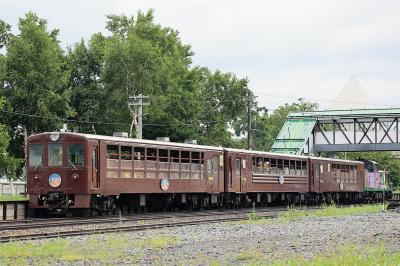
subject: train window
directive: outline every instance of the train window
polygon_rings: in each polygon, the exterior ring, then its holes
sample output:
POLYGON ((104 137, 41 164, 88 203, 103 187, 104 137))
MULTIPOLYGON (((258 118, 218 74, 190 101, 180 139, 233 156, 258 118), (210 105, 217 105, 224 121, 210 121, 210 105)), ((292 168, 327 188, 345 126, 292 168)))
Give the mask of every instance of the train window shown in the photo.
POLYGON ((289 160, 283 160, 283 171, 284 169, 283 173, 286 175, 290 174, 289 173, 289 160))
POLYGON ((191 155, 192 160, 192 164, 200 164, 200 153, 198 152, 192 152, 191 155))
POLYGON ((119 147, 116 145, 107 145, 107 159, 119 159, 119 147))
POLYGON ((236 159, 235 164, 235 170, 236 176, 240 176, 240 166, 241 162, 240 164, 240 159, 236 159))
POLYGON ((179 163, 179 151, 177 150, 171 150, 170 153, 171 158, 171 162, 178 163, 179 163))
POLYGON ((143 147, 134 147, 134 160, 144 160, 145 150, 143 147))
POLYGON ((302 175, 301 165, 301 161, 295 161, 296 176, 297 175, 302 175))
POLYGON ((261 172, 262 164, 262 159, 260 158, 253 157, 252 159, 253 169, 253 173, 259 173, 261 172))
POLYGON ((168 162, 169 160, 168 150, 164 149, 160 149, 159 152, 159 161, 162 162, 168 162))
POLYGON ((289 162, 289 174, 292 175, 296 175, 295 166, 295 161, 291 160, 289 162))
POLYGON ((270 159, 268 158, 263 158, 263 172, 266 173, 271 173, 271 168, 270 159))
POLYGON ((29 145, 29 167, 33 167, 36 168, 43 165, 43 145, 41 144, 31 144, 33 145, 29 145))
POLYGON ((271 159, 271 164, 270 162, 271 168, 271 173, 274 174, 278 173, 277 170, 277 164, 276 159, 271 159))
POLYGON ((147 155, 146 160, 151 161, 156 161, 157 159, 157 149, 153 148, 147 148, 147 155))
POLYGON ((63 151, 62 144, 54 143, 52 143, 48 145, 48 166, 62 166, 63 162, 63 151))
POLYGON ((181 151, 181 162, 184 163, 190 163, 190 152, 188 151, 181 151))
POLYGON ((128 146, 121 146, 121 160, 132 160, 132 147, 128 146))
POLYGON ((214 176, 218 176, 218 169, 219 163, 218 165, 219 159, 218 157, 215 157, 211 160, 213 160, 213 168, 214 176))
POLYGON ((303 161, 301 162, 302 166, 302 174, 303 176, 307 175, 307 170, 308 172, 307 166, 307 162, 305 161, 303 161))
POLYGON ((282 161, 284 160, 280 159, 275 160, 277 161, 277 170, 276 174, 282 174, 283 170, 283 163, 282 161))
POLYGON ((212 175, 212 168, 213 170, 212 163, 212 159, 208 159, 207 162, 207 171, 208 175, 212 175))
POLYGON ((74 164, 71 166, 83 166, 84 164, 84 163, 83 144, 67 144, 68 162, 70 164, 74 164))
POLYGON ((190 161, 190 152, 188 151, 181 151, 181 178, 184 179, 189 179, 190 161))

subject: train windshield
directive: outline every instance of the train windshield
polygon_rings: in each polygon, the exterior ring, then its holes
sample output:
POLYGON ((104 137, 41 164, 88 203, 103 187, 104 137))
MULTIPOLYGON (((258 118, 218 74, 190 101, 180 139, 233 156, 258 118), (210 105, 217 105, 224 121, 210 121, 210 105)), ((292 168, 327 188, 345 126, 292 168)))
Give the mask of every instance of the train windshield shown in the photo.
POLYGON ((41 144, 33 144, 29 146, 29 167, 33 167, 35 168, 39 167, 43 165, 43 145, 41 144))
POLYGON ((69 144, 67 145, 68 155, 68 163, 74 167, 79 166, 83 166, 84 164, 84 163, 83 144, 69 144))
POLYGON ((62 166, 63 162, 63 149, 62 144, 54 143, 48 145, 48 166, 62 166))

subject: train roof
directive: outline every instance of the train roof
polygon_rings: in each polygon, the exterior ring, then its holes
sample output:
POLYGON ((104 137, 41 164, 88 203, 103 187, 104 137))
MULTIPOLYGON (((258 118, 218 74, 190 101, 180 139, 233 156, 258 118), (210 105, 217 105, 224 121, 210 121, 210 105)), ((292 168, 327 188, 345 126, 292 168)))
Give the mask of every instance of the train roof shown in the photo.
POLYGON ((223 148, 228 151, 235 152, 246 153, 256 155, 261 155, 279 157, 289 158, 296 159, 308 159, 308 158, 316 160, 320 160, 336 162, 359 164, 363 164, 362 162, 354 160, 348 160, 332 158, 320 157, 312 156, 298 155, 284 154, 272 152, 260 151, 248 150, 229 148, 223 148))
POLYGON ((87 139, 101 140, 110 141, 121 142, 138 143, 154 145, 170 146, 175 147, 195 149, 201 149, 219 151, 223 151, 222 147, 209 146, 203 145, 191 144, 172 142, 168 142, 151 140, 143 139, 127 138, 111 136, 101 135, 89 134, 70 132, 45 132, 30 136, 29 138, 34 137, 38 137, 42 135, 47 135, 53 133, 58 133, 61 135, 71 135, 81 137, 87 139))
POLYGON ((364 163, 356 160, 349 160, 333 158, 320 157, 314 156, 307 156, 311 159, 317 160, 321 160, 335 162, 349 163, 356 164, 362 164, 364 163))
POLYGON ((309 157, 301 155, 284 154, 272 152, 262 151, 248 150, 229 148, 224 148, 226 151, 235 152, 245 153, 257 155, 261 155, 272 156, 276 157, 276 156, 288 158, 299 159, 306 159, 309 157))

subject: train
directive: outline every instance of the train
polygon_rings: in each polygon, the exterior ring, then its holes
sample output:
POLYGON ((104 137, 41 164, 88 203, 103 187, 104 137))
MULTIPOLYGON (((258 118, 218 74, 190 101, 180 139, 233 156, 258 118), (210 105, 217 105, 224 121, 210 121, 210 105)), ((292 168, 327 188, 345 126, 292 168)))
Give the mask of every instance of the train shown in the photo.
POLYGON ((121 212, 134 212, 150 210, 165 210, 211 208, 230 208, 252 206, 270 206, 284 204, 305 204, 359 202, 364 199, 368 184, 366 176, 372 168, 366 168, 367 162, 285 154, 200 145, 192 143, 176 143, 167 141, 139 139, 68 132, 46 132, 29 136, 27 143, 26 172, 27 176, 27 193, 29 197, 29 208, 36 215, 43 212, 62 213, 104 214, 121 212))

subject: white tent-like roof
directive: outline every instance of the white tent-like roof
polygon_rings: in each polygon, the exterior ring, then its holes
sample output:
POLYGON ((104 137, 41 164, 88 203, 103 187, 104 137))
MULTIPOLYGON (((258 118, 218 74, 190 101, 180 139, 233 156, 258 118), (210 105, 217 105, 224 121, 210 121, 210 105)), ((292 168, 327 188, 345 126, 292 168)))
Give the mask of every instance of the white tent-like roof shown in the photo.
POLYGON ((362 109, 373 108, 373 104, 371 99, 366 92, 359 82, 355 77, 351 77, 347 82, 344 87, 340 92, 333 103, 330 109, 334 110, 355 109, 362 109))

